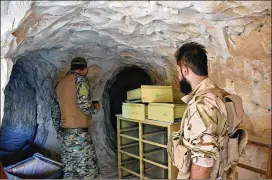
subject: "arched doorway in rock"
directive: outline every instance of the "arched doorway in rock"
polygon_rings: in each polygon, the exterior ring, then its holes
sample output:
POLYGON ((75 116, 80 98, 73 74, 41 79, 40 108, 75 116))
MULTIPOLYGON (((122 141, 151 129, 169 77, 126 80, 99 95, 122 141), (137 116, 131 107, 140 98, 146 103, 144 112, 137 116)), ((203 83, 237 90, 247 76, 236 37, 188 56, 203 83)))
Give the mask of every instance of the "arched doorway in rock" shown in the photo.
POLYGON ((151 77, 142 69, 138 67, 128 67, 130 68, 126 68, 116 75, 116 78, 109 90, 110 100, 110 106, 111 114, 110 112, 111 123, 116 133, 116 127, 117 123, 116 118, 116 114, 122 114, 122 102, 126 102, 125 101, 127 97, 127 91, 138 88, 142 85, 151 85, 152 83, 151 77))
POLYGON ((126 101, 127 95, 127 91, 138 88, 142 85, 153 85, 152 79, 147 71, 137 66, 131 66, 129 67, 125 67, 119 70, 113 76, 106 84, 104 93, 103 98, 103 103, 105 114, 105 120, 106 120, 105 124, 108 130, 107 134, 108 138, 107 139, 109 144, 114 151, 116 151, 117 145, 116 139, 117 123, 116 114, 122 114, 122 103, 126 101), (111 130, 114 132, 109 132, 111 130), (111 126, 110 128, 107 126, 111 126))

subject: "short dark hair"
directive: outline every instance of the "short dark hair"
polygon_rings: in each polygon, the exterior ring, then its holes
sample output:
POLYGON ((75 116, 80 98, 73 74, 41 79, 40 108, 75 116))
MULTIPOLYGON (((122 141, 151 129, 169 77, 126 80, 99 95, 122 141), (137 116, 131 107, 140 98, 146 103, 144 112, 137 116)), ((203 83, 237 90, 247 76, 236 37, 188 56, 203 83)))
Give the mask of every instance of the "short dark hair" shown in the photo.
POLYGON ((73 70, 79 70, 77 69, 81 70, 85 70, 83 69, 87 68, 87 63, 85 59, 80 57, 77 57, 72 60, 70 69, 73 70))
POLYGON ((195 42, 184 43, 175 53, 175 55, 177 62, 177 63, 181 63, 181 65, 185 65, 191 68, 194 73, 200 76, 207 76, 208 74, 207 53, 204 46, 195 42))

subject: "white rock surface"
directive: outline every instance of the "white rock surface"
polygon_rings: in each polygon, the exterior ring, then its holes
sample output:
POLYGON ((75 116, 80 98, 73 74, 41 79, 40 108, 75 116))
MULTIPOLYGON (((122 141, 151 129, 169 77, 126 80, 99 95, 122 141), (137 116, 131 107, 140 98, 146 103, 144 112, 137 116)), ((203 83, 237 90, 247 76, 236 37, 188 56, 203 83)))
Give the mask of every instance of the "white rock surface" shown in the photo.
POLYGON ((196 41, 206 46, 209 54, 209 72, 212 79, 221 87, 232 93, 238 94, 242 97, 246 114, 245 121, 245 126, 259 136, 266 137, 271 135, 271 1, 230 1, 226 2, 216 1, 94 1, 1 1, 1 121, 3 116, 4 89, 8 82, 13 65, 19 57, 25 56, 34 51, 58 68, 61 72, 67 70, 71 59, 77 56, 82 56, 86 58, 90 67, 96 67, 97 73, 89 75, 93 88, 92 95, 94 99, 100 99, 107 81, 121 67, 134 64, 145 68, 159 84, 171 84, 177 89, 178 85, 173 54, 182 43, 189 41, 196 41))

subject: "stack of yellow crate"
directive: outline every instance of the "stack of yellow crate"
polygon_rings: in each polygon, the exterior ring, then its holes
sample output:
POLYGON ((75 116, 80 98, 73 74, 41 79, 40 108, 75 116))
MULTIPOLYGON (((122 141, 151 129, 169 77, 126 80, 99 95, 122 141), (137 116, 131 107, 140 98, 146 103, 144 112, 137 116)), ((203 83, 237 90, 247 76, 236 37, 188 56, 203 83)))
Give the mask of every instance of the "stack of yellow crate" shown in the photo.
POLYGON ((127 91, 127 102, 122 104, 122 116, 126 118, 134 119, 143 121, 146 119, 169 122, 172 123, 177 119, 181 119, 186 108, 186 104, 177 104, 173 102, 179 102, 180 98, 176 91, 173 90, 172 86, 158 86, 142 85, 141 88, 136 89, 127 91))
POLYGON ((176 179, 178 171, 177 167, 174 167, 167 153, 167 142, 171 133, 177 131, 180 127, 180 122, 176 119, 181 119, 186 108, 186 104, 181 104, 180 93, 173 90, 172 86, 152 86, 142 85, 141 88, 131 90, 127 92, 127 102, 124 102, 122 106, 122 116, 117 115, 117 127, 118 161, 118 173, 120 179, 125 178, 128 176, 133 175, 142 179, 176 179))

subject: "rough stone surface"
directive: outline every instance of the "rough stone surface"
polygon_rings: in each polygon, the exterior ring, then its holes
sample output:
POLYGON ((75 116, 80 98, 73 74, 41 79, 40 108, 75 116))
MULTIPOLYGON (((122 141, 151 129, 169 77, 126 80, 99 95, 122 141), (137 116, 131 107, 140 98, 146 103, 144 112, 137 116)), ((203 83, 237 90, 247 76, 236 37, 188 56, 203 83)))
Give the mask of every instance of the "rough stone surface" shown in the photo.
POLYGON ((36 124, 38 124, 38 129, 34 143, 39 146, 43 146, 50 150, 53 154, 56 150, 56 133, 52 125, 51 114, 51 109, 54 77, 57 69, 54 65, 49 62, 44 60, 39 54, 32 53, 27 55, 27 57, 20 57, 17 61, 13 68, 9 83, 8 84, 5 89, 5 95, 6 99, 4 112, 3 123, 1 127, 1 147, 5 147, 10 151, 18 151, 23 143, 33 134, 36 124), (19 148, 9 148, 15 145, 19 148), (18 142, 11 143, 13 140, 18 142))
MULTIPOLYGON (((245 155, 241 157, 240 162, 256 168, 261 169, 265 171, 267 170, 268 153, 268 149, 266 148, 262 148, 255 145, 247 145, 246 152, 245 150, 245 155)), ((246 170, 247 169, 238 168, 239 175, 239 179, 248 179, 249 177, 255 179, 266 179, 265 175, 263 175, 246 170)))
MULTIPOLYGON (((11 2, 1 0, 1 114, 2 126, 16 116, 16 112, 5 110, 3 118, 4 102, 13 108, 17 95, 10 99, 12 93, 18 90, 7 92, 4 98, 4 89, 9 81, 11 88, 15 80, 9 80, 13 64, 18 63, 21 57, 31 61, 35 69, 42 69, 33 76, 39 76, 31 88, 26 88, 26 93, 36 89, 35 99, 37 103, 37 121, 43 125, 40 134, 44 134, 44 138, 37 138, 37 142, 42 143, 45 148, 55 148, 55 135, 50 124, 49 114, 45 115, 49 108, 52 87, 56 80, 55 73, 60 71, 60 77, 67 69, 72 58, 83 55, 88 61, 88 65, 92 73, 88 77, 92 83, 92 96, 95 100, 106 101, 108 97, 103 95, 107 80, 116 75, 126 66, 136 65, 146 70, 151 76, 155 84, 172 85, 178 90, 178 83, 173 55, 178 46, 187 41, 198 41, 207 47, 209 60, 209 72, 212 79, 221 87, 232 93, 240 95, 243 99, 245 114, 245 127, 257 135, 263 137, 271 136, 271 1, 230 1, 226 2, 208 1, 184 1, 180 2, 172 1, 52 1, 15 1, 11 2), (40 65, 40 59, 44 63, 40 65)), ((102 110, 95 118, 95 122, 92 128, 93 137, 99 154, 99 162, 105 177, 113 177, 116 169, 112 168, 116 155, 109 145, 111 141, 101 134, 108 130, 104 120, 110 117, 102 110)), ((253 159, 250 163, 257 164, 257 160, 265 158, 258 153, 254 153, 248 146, 246 159, 253 159)), ((254 179, 254 175, 248 177, 249 173, 244 173, 245 177, 254 179)), ((30 71, 29 77, 34 72, 30 71)), ((36 122, 32 119, 29 123, 36 122)), ((24 100, 28 100, 28 95, 24 100)))
POLYGON ((32 78, 30 73, 26 63, 19 61, 14 67, 11 75, 11 79, 9 83, 5 89, 5 94, 7 101, 5 101, 5 114, 3 118, 3 123, 1 127, 0 137, 0 146, 4 148, 5 151, 17 151, 24 147, 26 141, 32 138, 36 123, 37 119, 37 104, 35 98, 35 87, 28 80, 32 78))

